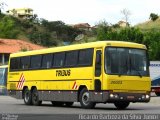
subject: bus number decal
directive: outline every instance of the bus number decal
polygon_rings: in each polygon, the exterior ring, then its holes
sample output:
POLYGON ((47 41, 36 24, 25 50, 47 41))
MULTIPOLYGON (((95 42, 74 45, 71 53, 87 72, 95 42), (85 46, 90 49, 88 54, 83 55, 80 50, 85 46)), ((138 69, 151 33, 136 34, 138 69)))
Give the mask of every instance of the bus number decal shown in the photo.
POLYGON ((111 84, 122 84, 122 81, 116 80, 118 81, 111 81, 111 84))
POLYGON ((71 72, 71 70, 56 70, 56 76, 70 76, 71 72))

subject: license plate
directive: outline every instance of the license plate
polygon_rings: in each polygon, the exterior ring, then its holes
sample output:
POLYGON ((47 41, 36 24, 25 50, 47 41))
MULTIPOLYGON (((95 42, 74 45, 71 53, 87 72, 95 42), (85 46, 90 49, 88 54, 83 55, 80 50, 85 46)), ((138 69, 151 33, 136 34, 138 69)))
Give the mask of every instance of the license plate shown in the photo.
POLYGON ((127 96, 127 99, 134 99, 136 97, 132 96, 127 96))

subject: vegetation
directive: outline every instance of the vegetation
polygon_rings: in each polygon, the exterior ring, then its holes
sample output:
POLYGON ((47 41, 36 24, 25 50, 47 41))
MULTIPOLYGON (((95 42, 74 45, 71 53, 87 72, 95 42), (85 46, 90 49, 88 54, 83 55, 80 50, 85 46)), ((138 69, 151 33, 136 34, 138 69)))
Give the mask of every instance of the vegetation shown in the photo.
POLYGON ((154 13, 151 13, 150 15, 150 19, 153 21, 157 20, 158 19, 158 15, 154 13))
POLYGON ((131 14, 131 12, 127 9, 126 8, 122 10, 121 13, 122 15, 123 13, 125 21, 127 24, 128 27, 129 25, 129 21, 128 23, 129 17, 131 14))
POLYGON ((19 19, 15 17, 2 14, 0 14, 0 38, 9 38, 18 39, 29 40, 34 43, 37 44, 49 47, 52 46, 56 46, 60 43, 68 41, 72 42, 77 35, 82 32, 79 30, 74 28, 67 25, 61 21, 51 21, 51 22, 44 19, 38 19, 36 15, 29 19, 19 19))
POLYGON ((135 27, 140 28, 143 32, 152 31, 160 31, 160 19, 159 17, 156 21, 152 21, 152 20, 144 22, 144 23, 137 24, 135 27))
MULTIPOLYGON (((67 25, 64 22, 60 21, 50 21, 43 19, 38 19, 36 14, 32 18, 26 19, 19 19, 11 16, 5 15, 1 13, 0 16, 0 38, 5 38, 18 39, 27 40, 33 42, 33 43, 49 47, 53 46, 64 45, 66 45, 63 43, 72 44, 83 43, 88 42, 102 40, 100 41, 108 40, 127 41, 145 44, 148 47, 149 51, 150 60, 159 60, 160 58, 160 19, 154 20, 149 21, 142 24, 139 24, 133 27, 126 26, 125 28, 120 27, 118 24, 112 25, 109 24, 105 21, 101 21, 97 24, 97 28, 90 30, 91 31, 80 30, 67 25), (75 41, 75 37, 80 34, 84 34, 83 40, 75 41)), ((22 49, 23 52, 26 49, 22 49)))
POLYGON ((117 27, 115 28, 113 24, 113 26, 109 26, 108 23, 104 23, 104 20, 101 24, 100 22, 97 29, 97 39, 100 40, 111 40, 126 41, 139 43, 144 44, 148 47, 149 51, 149 54, 150 60, 159 60, 160 58, 160 31, 156 30, 150 29, 145 30, 138 27, 139 26, 133 27, 129 27, 121 28, 117 27))

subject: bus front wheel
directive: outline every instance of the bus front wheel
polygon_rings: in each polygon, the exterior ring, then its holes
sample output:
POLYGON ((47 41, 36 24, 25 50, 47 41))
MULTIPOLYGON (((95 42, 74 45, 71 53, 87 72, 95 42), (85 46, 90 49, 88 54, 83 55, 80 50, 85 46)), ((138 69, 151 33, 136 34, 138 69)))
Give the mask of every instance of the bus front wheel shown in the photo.
POLYGON ((27 87, 24 91, 24 103, 27 105, 31 105, 32 103, 32 99, 31 92, 30 89, 29 91, 27 87))
POLYGON ((39 97, 38 92, 36 88, 34 88, 32 92, 32 101, 33 105, 37 106, 41 105, 42 101, 39 100, 39 97))
POLYGON ((80 103, 82 108, 89 109, 94 108, 96 104, 97 103, 89 101, 89 93, 87 89, 85 88, 83 88, 80 93, 79 98, 80 103))
POLYGON ((128 107, 130 103, 128 102, 118 101, 120 102, 115 102, 114 105, 115 105, 117 109, 124 109, 128 107))

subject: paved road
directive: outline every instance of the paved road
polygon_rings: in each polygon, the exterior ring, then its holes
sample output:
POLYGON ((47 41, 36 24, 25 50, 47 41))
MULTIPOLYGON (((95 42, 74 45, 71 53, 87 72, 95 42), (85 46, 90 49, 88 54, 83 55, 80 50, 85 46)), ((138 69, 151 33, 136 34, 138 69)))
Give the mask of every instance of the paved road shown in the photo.
MULTIPOLYGON (((160 114, 160 97, 152 97, 150 102, 148 103, 131 103, 129 107, 125 110, 118 110, 111 104, 97 104, 95 109, 89 109, 89 110, 81 108, 79 103, 73 103, 75 104, 71 107, 59 107, 51 106, 53 105, 49 102, 43 102, 42 106, 28 106, 24 105, 23 100, 19 100, 12 98, 8 96, 0 96, 0 114, 2 115, 0 118, 1 120, 3 115, 4 119, 7 115, 5 114, 10 114, 14 116, 8 116, 11 117, 17 117, 13 115, 23 114, 22 116, 26 115, 27 114, 28 116, 25 118, 31 117, 29 119, 33 118, 32 116, 37 119, 45 117, 46 119, 46 116, 49 120, 51 118, 56 114, 64 114, 66 115, 59 115, 61 116, 60 118, 68 120, 67 119, 67 118, 70 119, 71 115, 67 116, 66 114, 78 115, 75 118, 79 119, 79 117, 83 119, 83 118, 87 119, 85 115, 84 117, 83 114, 93 114, 91 115, 98 114, 147 114, 160 114), (32 115, 28 115, 29 114, 33 114, 32 115), (83 115, 81 116, 79 116, 79 115, 83 115), (38 118, 35 117, 37 116, 38 118)), ((59 119, 59 116, 57 115, 55 119, 59 119)), ((159 118, 157 119, 160 119, 160 115, 159 118)))

